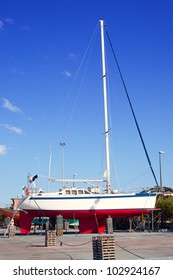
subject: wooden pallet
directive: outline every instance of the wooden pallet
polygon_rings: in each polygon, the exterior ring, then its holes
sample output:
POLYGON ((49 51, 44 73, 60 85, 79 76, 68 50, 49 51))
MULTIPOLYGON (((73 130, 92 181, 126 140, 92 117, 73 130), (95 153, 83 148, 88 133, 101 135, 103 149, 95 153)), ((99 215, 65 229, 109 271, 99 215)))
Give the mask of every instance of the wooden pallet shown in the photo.
POLYGON ((52 247, 56 245, 56 242, 54 241, 49 241, 51 240, 45 242, 47 243, 45 244, 47 248, 48 247, 52 247))
POLYGON ((46 230, 45 233, 45 246, 47 247, 51 246, 55 246, 56 244, 56 231, 54 230, 46 230))
POLYGON ((92 243, 93 245, 93 259, 98 260, 110 260, 115 259, 115 241, 114 236, 100 236, 96 237, 93 237, 92 243))

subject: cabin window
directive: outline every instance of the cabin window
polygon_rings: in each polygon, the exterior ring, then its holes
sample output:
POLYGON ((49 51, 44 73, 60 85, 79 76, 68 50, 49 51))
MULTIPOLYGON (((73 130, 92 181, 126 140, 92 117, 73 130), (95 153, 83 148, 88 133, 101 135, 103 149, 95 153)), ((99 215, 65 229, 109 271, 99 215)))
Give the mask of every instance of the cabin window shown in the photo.
POLYGON ((80 195, 83 194, 83 190, 78 190, 78 194, 80 195))
POLYGON ((85 194, 90 194, 86 189, 85 192, 84 190, 85 194))
POLYGON ((77 193, 77 191, 76 190, 72 190, 72 195, 76 195, 77 193))
POLYGON ((66 195, 69 195, 70 194, 70 190, 66 190, 66 195))

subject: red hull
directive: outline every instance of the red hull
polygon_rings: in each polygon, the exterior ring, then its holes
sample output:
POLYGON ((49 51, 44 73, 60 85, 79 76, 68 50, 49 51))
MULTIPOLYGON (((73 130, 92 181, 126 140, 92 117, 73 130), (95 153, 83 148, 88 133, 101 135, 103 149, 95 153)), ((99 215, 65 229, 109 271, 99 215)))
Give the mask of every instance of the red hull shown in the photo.
POLYGON ((113 218, 127 218, 132 216, 136 216, 153 211, 153 209, 133 209, 127 210, 129 209, 121 210, 98 210, 97 211, 93 210, 79 211, 77 210, 73 212, 71 211, 62 211, 60 212, 55 210, 53 211, 40 210, 40 211, 33 210, 25 211, 20 211, 20 230, 22 234, 29 234, 30 232, 31 224, 34 217, 47 217, 56 218, 56 216, 61 214, 64 218, 69 219, 79 219, 79 229, 80 233, 102 233, 104 232, 106 227, 105 224, 105 219, 109 216, 113 218))

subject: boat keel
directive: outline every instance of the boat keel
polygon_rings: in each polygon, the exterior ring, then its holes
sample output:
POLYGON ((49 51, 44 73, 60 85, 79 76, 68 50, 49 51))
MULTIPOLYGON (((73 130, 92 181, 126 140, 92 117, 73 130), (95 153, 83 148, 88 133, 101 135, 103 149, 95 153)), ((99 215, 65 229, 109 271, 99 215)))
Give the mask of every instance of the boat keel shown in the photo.
POLYGON ((30 234, 31 224, 34 217, 35 216, 31 216, 33 215, 26 213, 28 212, 20 211, 20 233, 23 234, 30 234))
POLYGON ((104 233, 104 232, 106 228, 105 221, 105 219, 95 219, 94 217, 90 219, 85 220, 87 219, 81 219, 79 223, 79 232, 82 234, 99 233, 104 233))

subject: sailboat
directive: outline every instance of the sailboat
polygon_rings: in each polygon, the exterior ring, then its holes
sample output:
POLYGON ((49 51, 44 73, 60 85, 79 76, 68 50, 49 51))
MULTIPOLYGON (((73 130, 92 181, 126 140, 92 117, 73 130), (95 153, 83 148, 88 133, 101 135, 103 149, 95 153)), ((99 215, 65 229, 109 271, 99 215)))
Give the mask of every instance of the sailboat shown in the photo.
MULTIPOLYGON (((105 54, 104 21, 100 19, 102 64, 102 72, 104 108, 105 141, 106 163, 106 177, 102 180, 89 180, 85 179, 81 180, 73 178, 74 179, 65 179, 61 180, 55 179, 51 181, 58 182, 79 182, 88 183, 92 185, 91 182, 106 182, 106 192, 102 193, 99 192, 98 188, 91 187, 88 189, 85 188, 65 187, 56 192, 44 192, 40 191, 32 193, 27 192, 26 197, 21 201, 19 206, 20 212, 20 229, 21 233, 25 234, 30 232, 31 223, 34 217, 49 217, 56 218, 56 216, 61 215, 66 219, 79 219, 79 229, 80 233, 94 233, 98 232, 101 233, 105 231, 106 224, 105 223, 106 218, 110 217, 115 218, 135 216, 147 213, 154 210, 156 199, 156 194, 150 193, 137 193, 129 194, 117 193, 111 191, 110 174, 109 142, 108 114, 107 101, 106 67, 105 60, 105 54)), ((29 182, 32 183, 32 178, 29 182)))

